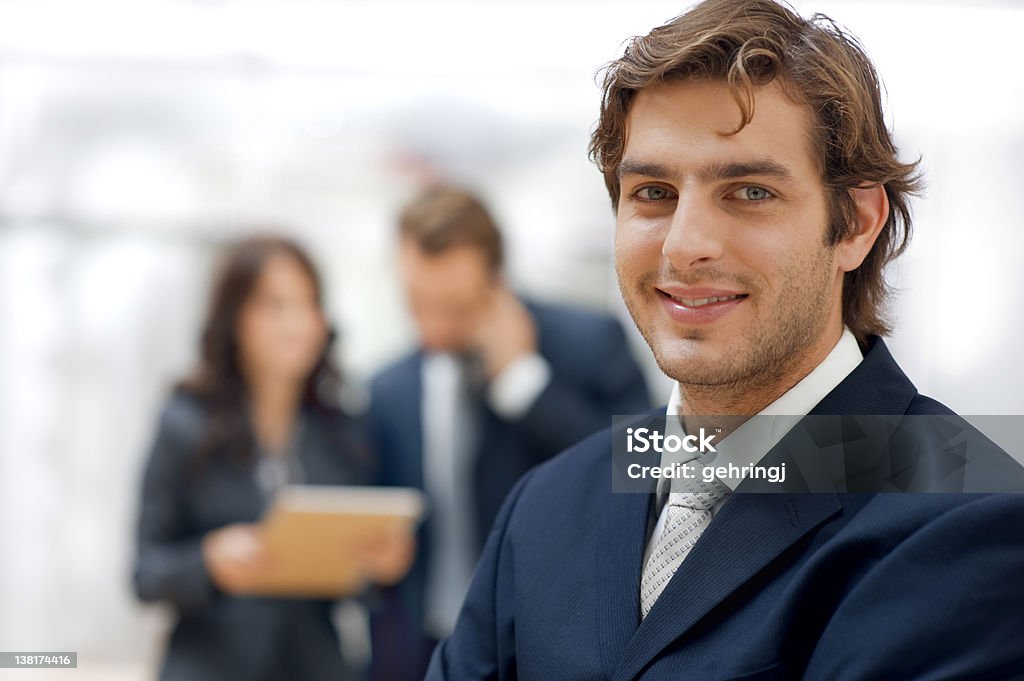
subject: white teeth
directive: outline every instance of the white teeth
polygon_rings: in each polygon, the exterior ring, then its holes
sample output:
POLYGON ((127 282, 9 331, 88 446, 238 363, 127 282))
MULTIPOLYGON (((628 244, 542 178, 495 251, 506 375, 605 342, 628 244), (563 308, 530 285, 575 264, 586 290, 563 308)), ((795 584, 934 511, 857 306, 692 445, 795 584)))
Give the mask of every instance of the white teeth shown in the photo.
POLYGON ((671 296, 676 300, 688 307, 698 307, 721 301, 726 301, 736 299, 741 296, 738 294, 721 297, 713 297, 697 299, 688 299, 671 296))

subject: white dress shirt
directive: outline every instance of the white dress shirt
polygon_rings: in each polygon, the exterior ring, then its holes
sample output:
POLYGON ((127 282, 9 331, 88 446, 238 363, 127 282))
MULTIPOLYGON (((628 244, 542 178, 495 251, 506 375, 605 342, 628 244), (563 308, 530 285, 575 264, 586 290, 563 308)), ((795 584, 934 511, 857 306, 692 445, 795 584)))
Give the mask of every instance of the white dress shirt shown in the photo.
POLYGON ((471 498, 472 453, 476 444, 475 421, 471 406, 467 403, 462 366, 452 354, 437 353, 426 355, 422 367, 422 388, 421 415, 423 427, 423 463, 424 485, 431 499, 432 546, 427 572, 425 625, 434 636, 442 637, 449 633, 454 623, 475 563, 471 519, 471 498))
MULTIPOLYGON (((454 626, 477 560, 476 541, 474 527, 472 479, 475 452, 478 445, 478 416, 468 384, 474 378, 466 375, 466 369, 454 355, 446 353, 429 353, 424 358, 422 369, 422 402, 424 484, 432 503, 432 548, 428 567, 425 616, 428 630, 438 638, 446 636, 454 626)), ((483 396, 492 410, 502 418, 512 421, 524 416, 551 380, 549 363, 537 353, 530 353, 517 358, 487 385, 483 396)))

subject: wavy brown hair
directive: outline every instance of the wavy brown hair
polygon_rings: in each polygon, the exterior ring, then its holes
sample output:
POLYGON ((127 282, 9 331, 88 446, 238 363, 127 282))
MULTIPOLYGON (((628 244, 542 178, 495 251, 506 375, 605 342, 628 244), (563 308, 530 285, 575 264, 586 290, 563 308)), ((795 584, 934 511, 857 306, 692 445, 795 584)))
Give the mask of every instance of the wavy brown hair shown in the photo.
POLYGON ((884 268, 907 248, 912 228, 909 198, 924 188, 917 162, 902 163, 884 120, 880 83, 874 67, 857 40, 827 16, 816 14, 808 21, 786 6, 771 0, 707 0, 680 16, 629 43, 622 57, 605 66, 600 117, 590 143, 590 155, 603 173, 613 206, 617 210, 620 190, 617 172, 624 150, 626 121, 635 93, 663 82, 720 80, 728 85, 742 117, 735 134, 753 120, 756 89, 776 80, 791 100, 810 109, 815 125, 810 132, 826 191, 830 215, 826 243, 832 247, 851 233, 856 210, 850 189, 883 185, 891 210, 874 246, 858 269, 845 274, 843 290, 843 320, 863 345, 870 335, 885 335, 891 331, 884 309, 892 292, 884 279, 884 268))
MULTIPOLYGON (((198 464, 214 456, 243 461, 254 459, 257 441, 246 409, 248 388, 241 369, 237 329, 240 312, 252 294, 266 263, 273 257, 285 255, 300 265, 313 285, 318 305, 322 306, 322 284, 316 268, 307 252, 291 239, 274 236, 255 236, 234 244, 225 255, 213 286, 201 337, 199 362, 194 372, 177 386, 177 391, 196 398, 203 404, 208 416, 206 432, 198 451, 198 464)), ((332 362, 331 350, 336 333, 330 329, 324 350, 306 379, 301 398, 302 407, 331 411, 339 410, 336 399, 340 386, 340 373, 332 362)))

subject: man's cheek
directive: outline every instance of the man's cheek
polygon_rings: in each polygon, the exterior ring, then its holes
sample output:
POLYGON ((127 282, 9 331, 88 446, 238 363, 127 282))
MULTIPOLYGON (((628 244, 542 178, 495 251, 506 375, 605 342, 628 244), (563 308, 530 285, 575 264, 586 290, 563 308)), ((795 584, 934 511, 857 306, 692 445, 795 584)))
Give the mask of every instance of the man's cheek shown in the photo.
POLYGON ((644 239, 637 232, 626 227, 620 227, 616 233, 615 247, 616 259, 621 269, 625 272, 636 272, 643 269, 647 262, 652 256, 656 259, 660 250, 657 245, 649 239, 644 239))

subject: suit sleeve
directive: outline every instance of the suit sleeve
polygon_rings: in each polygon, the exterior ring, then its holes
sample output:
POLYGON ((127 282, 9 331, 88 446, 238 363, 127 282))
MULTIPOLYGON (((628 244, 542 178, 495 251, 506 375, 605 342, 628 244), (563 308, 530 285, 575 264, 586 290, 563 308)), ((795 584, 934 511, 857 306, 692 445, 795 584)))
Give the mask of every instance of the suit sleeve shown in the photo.
POLYGON ((182 499, 185 493, 184 464, 194 439, 172 403, 162 414, 158 430, 143 476, 140 510, 137 527, 137 543, 133 582, 135 593, 142 601, 166 601, 183 611, 200 609, 208 605, 219 593, 210 580, 204 564, 200 546, 201 537, 190 532, 182 499))
POLYGON ((602 318, 594 333, 578 339, 574 351, 583 354, 587 367, 587 380, 582 383, 569 382, 555 374, 522 418, 520 423, 549 451, 560 451, 589 435, 610 426, 612 416, 645 413, 652 407, 644 377, 629 348, 622 326, 613 318, 602 318))
POLYGON ((892 551, 853 590, 833 616, 809 661, 805 680, 830 679, 846 681, 887 678, 924 681, 928 679, 997 679, 1024 678, 1024 541, 1024 494, 1000 494, 981 497, 935 520, 892 551))
POLYGON ((516 679, 514 622, 505 604, 513 602, 513 588, 511 548, 508 536, 508 528, 523 490, 532 476, 532 472, 521 478, 505 500, 492 529, 475 572, 453 633, 438 645, 434 652, 424 681, 500 681, 516 679))

